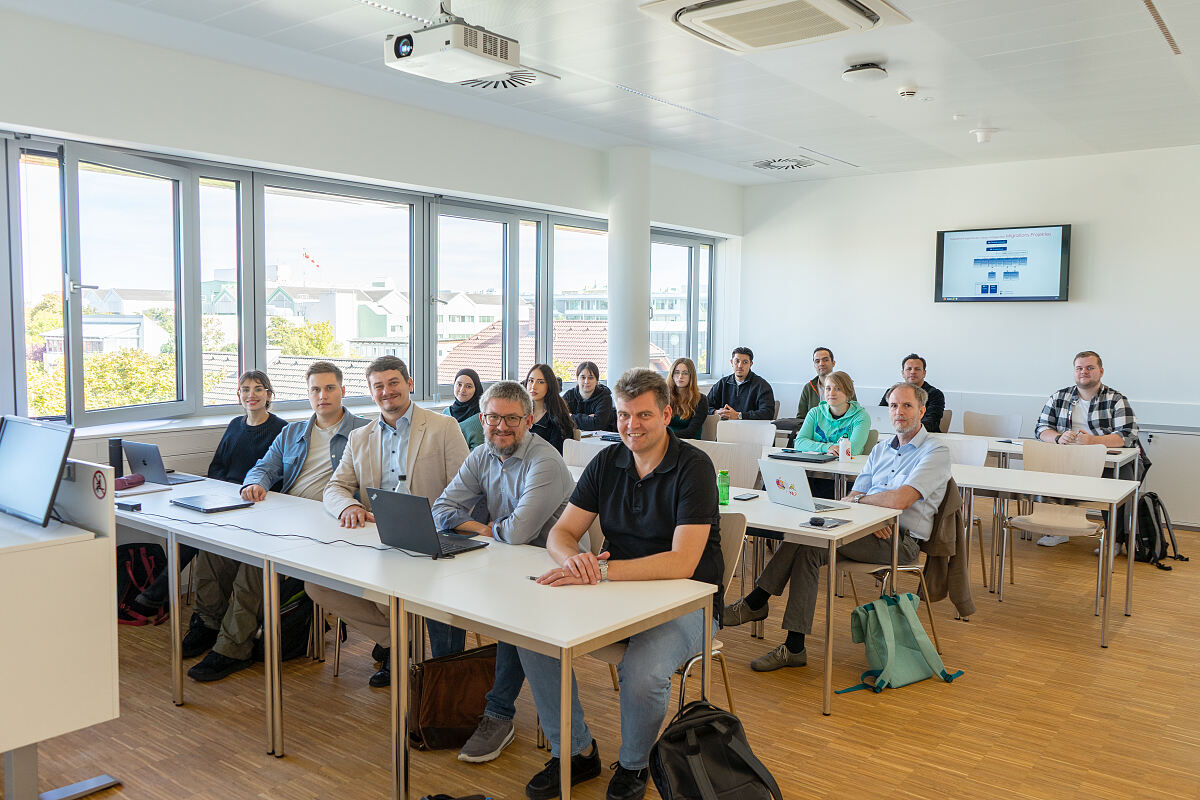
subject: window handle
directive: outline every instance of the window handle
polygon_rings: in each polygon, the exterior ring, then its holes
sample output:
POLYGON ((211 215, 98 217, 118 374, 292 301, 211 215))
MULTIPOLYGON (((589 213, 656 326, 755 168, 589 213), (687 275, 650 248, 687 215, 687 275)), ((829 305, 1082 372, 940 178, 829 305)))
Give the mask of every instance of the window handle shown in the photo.
POLYGON ((80 284, 72 279, 69 283, 69 289, 71 293, 77 292, 83 289, 97 289, 101 288, 97 285, 80 284))
POLYGON ((441 304, 448 305, 448 301, 442 299, 436 296, 431 296, 430 301, 431 305, 437 304, 441 304))

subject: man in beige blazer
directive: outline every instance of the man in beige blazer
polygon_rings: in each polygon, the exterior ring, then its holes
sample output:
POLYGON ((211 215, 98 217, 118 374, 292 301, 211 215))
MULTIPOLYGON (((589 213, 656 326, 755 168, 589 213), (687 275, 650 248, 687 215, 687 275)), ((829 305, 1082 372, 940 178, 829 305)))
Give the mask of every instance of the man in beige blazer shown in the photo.
MULTIPOLYGON (((470 452, 456 419, 421 408, 410 400, 414 385, 405 362, 395 356, 382 356, 371 362, 366 371, 369 389, 380 410, 379 419, 352 432, 338 465, 323 494, 324 507, 345 527, 358 528, 374 520, 365 488, 380 488, 424 496, 433 504, 453 478, 470 452)), ((387 607, 363 598, 354 597, 308 582, 305 589, 316 603, 377 641, 373 654, 383 665, 370 680, 372 687, 390 686, 389 652, 390 638, 387 607)), ((465 631, 431 620, 428 624, 433 656, 456 652, 464 647, 465 631)))

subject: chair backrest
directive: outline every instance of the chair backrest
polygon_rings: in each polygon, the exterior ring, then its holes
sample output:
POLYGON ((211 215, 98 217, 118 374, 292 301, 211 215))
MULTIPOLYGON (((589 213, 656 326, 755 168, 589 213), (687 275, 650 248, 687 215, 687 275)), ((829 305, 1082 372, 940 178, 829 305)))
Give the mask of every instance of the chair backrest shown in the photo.
POLYGON ((1031 471, 1098 477, 1102 475, 1105 465, 1107 447, 1103 445, 1062 445, 1031 440, 1022 442, 1024 469, 1031 471))
POLYGON ((878 442, 880 434, 877 429, 871 428, 868 433, 864 446, 863 454, 868 454, 871 452, 878 442))
POLYGON ((585 466, 602 450, 615 444, 593 437, 581 440, 567 439, 563 441, 563 458, 567 465, 581 467, 585 466))
POLYGON ((776 428, 773 421, 759 420, 720 420, 716 427, 716 441, 721 442, 747 443, 761 446, 774 444, 776 428))
POLYGON ((589 548, 593 555, 599 556, 603 549, 603 534, 601 529, 599 516, 597 515, 588 530, 589 542, 589 548))
POLYGON ((689 442, 708 454, 717 471, 726 470, 730 472, 730 484, 735 487, 754 488, 759 475, 758 460, 763 449, 758 445, 742 443, 720 442, 708 442, 701 439, 689 442))
POLYGON ((987 439, 952 436, 938 436, 938 441, 946 445, 950 452, 952 464, 958 464, 976 466, 984 466, 987 460, 989 449, 989 443, 987 439))
POLYGON ((1023 419, 1021 415, 993 415, 969 411, 965 411, 963 417, 963 433, 970 435, 1003 438, 1015 438, 1020 435, 1023 419))
POLYGON ((779 413, 781 406, 781 402, 776 399, 774 409, 774 415, 772 419, 779 419, 779 413))
POLYGON ((732 580, 742 553, 744 538, 747 522, 745 515, 738 513, 725 513, 720 516, 720 534, 724 569, 723 574, 723 586, 728 588, 732 580))
POLYGON ((950 409, 945 409, 941 418, 939 426, 939 431, 942 433, 947 433, 950 429, 951 423, 953 416, 953 411, 950 409))
POLYGON ((717 441, 717 424, 721 421, 720 417, 714 414, 710 414, 705 420, 702 426, 701 435, 701 440, 713 441, 717 441))

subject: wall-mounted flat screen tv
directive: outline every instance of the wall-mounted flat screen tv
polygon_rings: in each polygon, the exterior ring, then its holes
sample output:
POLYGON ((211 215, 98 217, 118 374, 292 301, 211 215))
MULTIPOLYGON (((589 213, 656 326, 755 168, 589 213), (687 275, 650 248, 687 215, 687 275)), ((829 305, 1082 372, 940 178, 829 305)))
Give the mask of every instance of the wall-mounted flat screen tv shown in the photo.
POLYGON ((1071 225, 939 231, 937 235, 935 302, 1056 301, 1067 301, 1071 225))

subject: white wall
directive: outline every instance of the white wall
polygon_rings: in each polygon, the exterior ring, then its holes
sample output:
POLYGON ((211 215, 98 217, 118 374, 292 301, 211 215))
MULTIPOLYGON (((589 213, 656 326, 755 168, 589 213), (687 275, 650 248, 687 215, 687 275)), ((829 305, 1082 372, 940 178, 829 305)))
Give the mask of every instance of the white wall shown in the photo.
MULTIPOLYGON (((256 166, 268 166, 607 217, 607 153, 597 150, 301 80, 8 11, 0 11, 0 72, 8 76, 0 112, 0 127, 53 133, 64 136, 256 166)), ((659 167, 653 167, 651 219, 658 224, 729 235, 741 233, 742 187, 659 167)))
MULTIPOLYGON (((1071 355, 1092 348, 1105 357, 1105 381, 1129 396, 1142 423, 1200 426, 1200 370, 1194 369, 1198 338, 1193 324, 1200 293, 1200 256, 1190 236, 1200 223, 1200 146, 747 188, 742 248, 740 340, 756 349, 756 368, 778 387, 785 415, 793 413, 801 386, 812 374, 810 352, 817 344, 833 347, 839 364, 862 386, 879 387, 899 378, 899 358, 913 350, 929 359, 929 381, 946 392, 949 408, 1024 414, 1028 431, 1048 393, 1072 382, 1071 355), (932 302, 937 230, 1072 223, 1070 301, 1065 303, 936 304, 932 302)), ((878 403, 875 389, 862 395, 878 403)))

